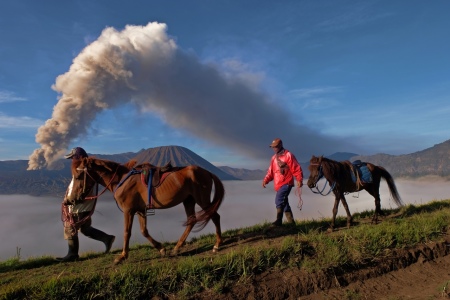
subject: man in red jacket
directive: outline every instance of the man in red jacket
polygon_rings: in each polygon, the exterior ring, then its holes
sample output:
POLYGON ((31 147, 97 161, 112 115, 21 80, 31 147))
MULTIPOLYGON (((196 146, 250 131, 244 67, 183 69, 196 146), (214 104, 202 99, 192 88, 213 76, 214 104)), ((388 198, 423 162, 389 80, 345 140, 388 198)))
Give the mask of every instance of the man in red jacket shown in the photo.
POLYGON ((277 138, 268 146, 272 148, 275 153, 271 158, 271 162, 266 175, 263 181, 262 186, 265 188, 270 181, 274 180, 274 188, 277 193, 275 198, 275 202, 277 213, 276 221, 272 223, 275 226, 282 226, 283 211, 284 212, 288 223, 294 224, 294 221, 291 208, 288 201, 288 197, 294 184, 294 176, 296 179, 298 188, 303 185, 303 175, 301 167, 294 155, 286 149, 285 150, 281 139, 277 138))

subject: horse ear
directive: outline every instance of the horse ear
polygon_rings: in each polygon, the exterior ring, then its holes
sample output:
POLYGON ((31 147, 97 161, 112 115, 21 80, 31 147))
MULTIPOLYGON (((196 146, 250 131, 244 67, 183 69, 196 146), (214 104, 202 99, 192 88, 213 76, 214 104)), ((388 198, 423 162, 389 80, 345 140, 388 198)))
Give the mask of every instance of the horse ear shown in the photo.
POLYGON ((133 159, 132 159, 123 165, 125 166, 125 167, 129 169, 133 168, 137 163, 137 160, 133 159))

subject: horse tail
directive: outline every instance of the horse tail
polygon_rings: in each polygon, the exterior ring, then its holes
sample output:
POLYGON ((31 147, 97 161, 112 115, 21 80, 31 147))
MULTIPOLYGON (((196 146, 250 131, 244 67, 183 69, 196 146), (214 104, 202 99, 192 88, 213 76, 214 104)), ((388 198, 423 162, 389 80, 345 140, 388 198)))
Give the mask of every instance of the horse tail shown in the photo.
POLYGON ((225 195, 225 190, 222 181, 214 174, 208 171, 214 184, 214 188, 215 190, 213 199, 211 203, 207 208, 197 212, 194 220, 189 220, 185 223, 188 225, 192 222, 196 222, 194 227, 195 227, 193 231, 196 232, 202 230, 208 223, 212 217, 217 211, 222 203, 225 195))
POLYGON ((378 166, 381 172, 381 176, 385 179, 388 185, 391 196, 394 200, 394 201, 397 205, 399 207, 404 205, 397 190, 393 177, 390 174, 386 169, 380 166, 378 166))

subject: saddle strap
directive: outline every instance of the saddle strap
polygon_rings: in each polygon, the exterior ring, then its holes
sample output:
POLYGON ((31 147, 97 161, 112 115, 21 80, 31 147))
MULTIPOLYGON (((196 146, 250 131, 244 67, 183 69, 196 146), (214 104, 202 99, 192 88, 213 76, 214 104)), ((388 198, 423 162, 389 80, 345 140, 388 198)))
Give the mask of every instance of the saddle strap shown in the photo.
POLYGON ((362 183, 358 169, 358 167, 353 164, 350 164, 351 166, 352 171, 354 174, 356 178, 356 183, 355 181, 356 187, 357 188, 355 189, 360 190, 360 188, 361 188, 363 184, 362 183))
POLYGON ((153 181, 154 169, 150 169, 149 172, 149 176, 146 183, 146 175, 144 170, 141 174, 141 180, 143 184, 147 186, 148 192, 148 199, 147 208, 149 209, 153 209, 153 204, 154 198, 153 200, 152 192, 160 186, 164 181, 173 171, 163 173, 159 181, 156 185, 153 185, 153 181))
POLYGON ((153 169, 150 169, 149 172, 149 177, 147 186, 148 188, 148 206, 147 204, 148 209, 153 209, 153 204, 152 189, 153 171, 153 169))

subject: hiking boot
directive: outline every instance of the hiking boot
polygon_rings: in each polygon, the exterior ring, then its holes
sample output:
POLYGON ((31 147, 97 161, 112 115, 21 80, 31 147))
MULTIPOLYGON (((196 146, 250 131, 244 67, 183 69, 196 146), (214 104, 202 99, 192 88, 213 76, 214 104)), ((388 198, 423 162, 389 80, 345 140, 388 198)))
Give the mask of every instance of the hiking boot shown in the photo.
POLYGON ((290 211, 286 211, 285 214, 287 220, 287 224, 291 225, 295 225, 295 223, 292 212, 290 211))
POLYGON ((61 262, 71 262, 75 261, 79 259, 79 255, 77 254, 68 254, 64 257, 56 257, 55 260, 61 262))
POLYGON ((61 262, 70 262, 79 259, 78 251, 79 249, 79 243, 78 236, 73 236, 72 239, 68 239, 68 254, 64 257, 58 257, 54 259, 61 262))
POLYGON ((115 236, 111 235, 105 243, 104 241, 106 249, 104 253, 109 253, 109 250, 110 252, 112 246, 115 239, 115 236))
POLYGON ((82 227, 81 231, 84 235, 95 240, 103 242, 105 245, 105 249, 104 253, 108 253, 110 250, 112 246, 115 239, 115 236, 106 234, 106 233, 91 226, 83 228, 82 227))
POLYGON ((271 226, 274 227, 282 226, 282 224, 283 212, 281 208, 277 208, 277 216, 276 221, 273 222, 271 226))

